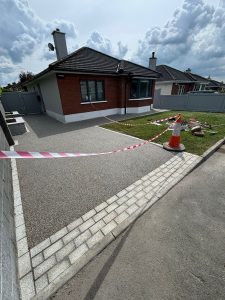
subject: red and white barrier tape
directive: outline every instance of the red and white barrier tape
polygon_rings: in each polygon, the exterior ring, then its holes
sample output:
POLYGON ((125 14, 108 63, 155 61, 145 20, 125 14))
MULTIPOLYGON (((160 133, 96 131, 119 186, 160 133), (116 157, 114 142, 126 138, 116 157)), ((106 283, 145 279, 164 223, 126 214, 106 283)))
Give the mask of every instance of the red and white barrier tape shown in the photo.
POLYGON ((170 117, 166 118, 153 121, 154 122, 159 122, 157 123, 162 122, 169 120, 177 118, 180 114, 177 114, 177 115, 170 117))
POLYGON ((40 158, 64 158, 81 157, 96 156, 110 154, 122 152, 132 150, 147 144, 147 143, 151 142, 159 137, 167 131, 169 129, 165 129, 164 131, 152 138, 146 141, 141 143, 121 149, 106 152, 94 153, 69 153, 61 152, 57 153, 51 152, 37 152, 17 151, 0 151, 0 159, 19 158, 29 159, 40 158))
POLYGON ((178 113, 177 115, 162 119, 152 121, 152 122, 143 123, 141 124, 142 123, 137 124, 133 123, 135 124, 128 123, 118 122, 115 123, 119 123, 121 125, 128 126, 132 127, 137 126, 150 125, 154 123, 159 123, 173 119, 176 119, 179 115, 178 113))

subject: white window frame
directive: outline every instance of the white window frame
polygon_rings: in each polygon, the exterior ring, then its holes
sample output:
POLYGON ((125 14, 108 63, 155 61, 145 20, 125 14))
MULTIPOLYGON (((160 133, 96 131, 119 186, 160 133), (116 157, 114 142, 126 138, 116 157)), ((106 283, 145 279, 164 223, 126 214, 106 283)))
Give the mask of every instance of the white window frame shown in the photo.
POLYGON ((178 88, 178 95, 180 95, 184 94, 185 89, 185 85, 180 85, 179 83, 178 88))

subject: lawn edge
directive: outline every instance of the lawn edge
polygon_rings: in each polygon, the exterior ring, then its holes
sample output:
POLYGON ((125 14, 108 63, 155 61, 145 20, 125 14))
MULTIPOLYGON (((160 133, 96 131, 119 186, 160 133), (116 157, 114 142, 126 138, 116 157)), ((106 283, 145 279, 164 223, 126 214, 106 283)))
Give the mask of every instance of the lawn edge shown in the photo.
POLYGON ((202 154, 201 156, 203 159, 203 161, 207 160, 210 156, 220 148, 225 142, 225 136, 224 138, 220 140, 217 142, 202 154))
POLYGON ((109 124, 116 123, 118 122, 119 123, 126 121, 127 121, 140 118, 149 116, 159 114, 170 111, 171 110, 161 111, 156 111, 150 112, 155 109, 151 109, 153 110, 149 111, 149 114, 141 114, 138 116, 128 116, 124 115, 124 118, 121 119, 117 121, 116 120, 112 120, 111 123, 108 119, 108 122, 100 125, 96 125, 96 127, 102 127, 109 124))

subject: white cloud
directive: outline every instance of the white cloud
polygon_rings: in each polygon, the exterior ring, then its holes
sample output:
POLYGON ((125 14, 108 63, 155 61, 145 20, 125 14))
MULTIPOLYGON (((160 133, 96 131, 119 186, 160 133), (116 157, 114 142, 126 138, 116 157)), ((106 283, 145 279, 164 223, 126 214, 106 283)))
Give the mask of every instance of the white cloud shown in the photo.
POLYGON ((87 40, 86 45, 91 48, 93 48, 101 52, 105 53, 109 55, 115 56, 119 58, 124 58, 128 50, 128 48, 127 46, 122 44, 120 40, 117 44, 117 48, 115 49, 113 48, 110 40, 101 36, 99 32, 95 31, 91 34, 91 35, 89 39, 87 40))
MULTIPOLYGON (((1 34, 0 39, 0 65, 1 71, 0 84, 6 84, 13 78, 16 82, 18 75, 17 71, 24 68, 22 66, 28 57, 32 55, 38 62, 45 60, 48 53, 47 44, 51 39, 50 34, 54 29, 58 27, 63 31, 67 33, 67 37, 75 39, 77 34, 73 23, 62 20, 54 20, 50 22, 47 22, 38 17, 33 10, 29 8, 26 0, 1 0, 0 3, 1 18, 0 23, 0 30, 1 34), (7 69, 6 66, 6 60, 7 62, 7 69)), ((30 62, 30 71, 36 72, 41 70, 33 70, 30 62)), ((55 56, 49 56, 50 60, 55 60, 55 56)))
MULTIPOLYGON (((225 49, 223 46, 225 38, 225 0, 221 0, 218 9, 205 3, 214 2, 210 0, 185 0, 181 9, 175 11, 173 17, 164 26, 152 27, 146 33, 143 39, 138 42, 138 49, 132 57, 132 49, 128 50, 128 46, 117 40, 128 41, 122 37, 124 34, 129 35, 133 46, 136 42, 133 34, 136 28, 134 22, 130 23, 126 22, 126 26, 122 27, 124 23, 118 23, 119 19, 113 18, 117 21, 113 23, 106 22, 107 16, 103 21, 108 24, 107 30, 99 25, 100 23, 96 21, 93 25, 104 32, 104 36, 94 29, 93 33, 89 24, 88 31, 92 32, 88 39, 86 37, 80 38, 80 43, 96 49, 100 51, 119 58, 124 58, 134 60, 143 65, 147 65, 149 57, 154 50, 158 59, 158 63, 164 63, 181 69, 185 69, 189 67, 195 72, 205 75, 211 75, 222 79, 225 74, 225 49), (109 34, 110 31, 110 39, 105 37, 109 34), (121 33, 117 26, 121 26, 121 33), (127 30, 129 27, 129 34, 127 30)), ((36 73, 47 67, 50 62, 54 61, 56 57, 54 52, 49 52, 47 46, 48 42, 52 42, 51 32, 56 28, 60 28, 61 31, 66 32, 67 44, 69 53, 80 47, 77 42, 78 38, 78 34, 75 28, 73 21, 59 20, 46 21, 38 16, 35 11, 30 8, 26 0, 0 0, 0 9, 1 13, 0 24, 0 67, 1 71, 0 78, 0 85, 4 85, 12 81, 17 81, 19 72, 22 71, 31 71, 36 73)), ((125 9, 129 13, 131 9, 125 4, 119 15, 122 18, 125 9)), ((90 0, 89 17, 93 14, 90 0)), ((134 1, 136 4, 135 15, 136 17, 136 11, 139 6, 139 1, 134 1)), ((155 14, 159 14, 156 8, 155 14)), ((84 30, 80 24, 80 30, 84 30)), ((147 8, 147 1, 144 2, 147 8)), ((53 16, 58 14, 54 12, 53 16)), ((142 30, 139 30, 138 36, 142 30)), ((47 14, 43 17, 47 18, 47 14)))
POLYGON ((138 50, 135 54, 134 59, 140 63, 146 65, 152 51, 155 51, 159 64, 167 64, 181 69, 185 69, 189 67, 195 72, 198 72, 204 75, 212 74, 211 76, 221 77, 224 76, 225 52, 224 44, 225 38, 225 9, 224 0, 217 9, 214 7, 207 4, 202 0, 185 0, 181 9, 175 11, 172 19, 163 26, 161 27, 154 27, 147 31, 143 40, 139 41, 138 50))
MULTIPOLYGON (((50 62, 56 60, 55 52, 48 51, 47 44, 52 41, 51 32, 56 28, 60 28, 61 31, 66 33, 67 45, 69 53, 80 47, 76 42, 77 32, 75 29, 74 23, 63 20, 54 20, 48 22, 40 18, 29 6, 26 0, 0 0, 0 7, 1 14, 0 25, 0 30, 1 34, 0 39, 0 67, 1 71, 0 80, 0 84, 4 85, 12 81, 17 81, 20 71, 31 71, 36 73, 47 67, 50 62)), ((127 52, 127 47, 118 42, 117 47, 113 48, 110 40, 101 36, 98 32, 94 31, 85 44, 102 52, 122 58, 127 52)))

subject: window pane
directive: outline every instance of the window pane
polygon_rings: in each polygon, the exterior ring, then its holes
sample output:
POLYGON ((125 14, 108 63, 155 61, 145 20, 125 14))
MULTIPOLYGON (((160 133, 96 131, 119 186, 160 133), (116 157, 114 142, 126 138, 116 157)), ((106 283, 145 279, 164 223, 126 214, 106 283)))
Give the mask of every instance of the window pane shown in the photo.
POLYGON ((131 98, 138 98, 139 97, 138 92, 138 81, 136 80, 132 80, 131 87, 131 98))
POLYGON ((145 98, 149 96, 149 81, 147 80, 140 80, 140 93, 139 97, 141 98, 145 98))
POLYGON ((195 84, 194 89, 192 90, 197 91, 200 89, 200 85, 199 84, 195 84))
POLYGON ((91 101, 96 101, 96 94, 95 85, 95 81, 88 81, 88 85, 89 99, 91 101))
POLYGON ((85 102, 89 101, 88 98, 88 94, 86 81, 82 80, 81 82, 80 80, 81 94, 81 102, 85 102))
POLYGON ((104 100, 104 90, 103 81, 97 81, 97 100, 100 101, 104 100))
POLYGON ((183 85, 179 85, 178 88, 178 94, 180 95, 184 94, 185 88, 185 86, 183 85))
POLYGON ((152 97, 152 93, 153 81, 151 80, 149 80, 149 84, 148 93, 148 97, 152 97))

